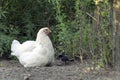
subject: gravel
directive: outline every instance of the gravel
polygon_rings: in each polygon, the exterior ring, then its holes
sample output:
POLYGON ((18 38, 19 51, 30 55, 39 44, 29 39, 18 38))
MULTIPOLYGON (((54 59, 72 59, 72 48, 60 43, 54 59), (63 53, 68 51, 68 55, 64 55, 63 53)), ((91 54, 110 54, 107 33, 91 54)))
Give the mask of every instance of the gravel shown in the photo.
POLYGON ((0 80, 120 80, 120 73, 112 70, 111 69, 109 70, 100 69, 98 70, 92 70, 88 68, 92 66, 90 63, 82 63, 75 61, 76 62, 72 62, 67 65, 62 65, 61 63, 59 60, 56 60, 55 64, 49 67, 39 67, 25 68, 17 61, 12 61, 14 60, 8 61, 3 60, 1 61, 0 62, 1 66, 0 67, 0 80), (61 64, 61 65, 57 65, 60 64, 61 64))

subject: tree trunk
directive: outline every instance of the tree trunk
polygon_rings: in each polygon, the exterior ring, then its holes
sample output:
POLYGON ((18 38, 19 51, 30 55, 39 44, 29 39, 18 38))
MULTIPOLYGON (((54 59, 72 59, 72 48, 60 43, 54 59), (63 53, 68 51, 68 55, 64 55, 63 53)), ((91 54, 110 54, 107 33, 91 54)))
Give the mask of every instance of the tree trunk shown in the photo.
POLYGON ((113 47, 114 61, 114 67, 115 69, 120 71, 120 0, 114 0, 113 7, 113 22, 114 20, 113 25, 113 47))

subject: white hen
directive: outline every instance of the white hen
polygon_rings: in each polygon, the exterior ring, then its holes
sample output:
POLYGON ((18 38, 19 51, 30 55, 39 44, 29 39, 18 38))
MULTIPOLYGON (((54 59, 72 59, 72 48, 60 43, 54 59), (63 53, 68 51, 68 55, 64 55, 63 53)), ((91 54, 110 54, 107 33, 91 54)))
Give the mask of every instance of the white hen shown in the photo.
POLYGON ((49 28, 45 27, 45 28, 40 29, 38 33, 37 32, 37 36, 36 41, 27 41, 21 44, 20 45, 19 41, 15 40, 13 40, 11 47, 11 51, 12 51, 11 55, 13 55, 17 57, 22 65, 25 67, 40 66, 44 66, 48 64, 50 64, 54 62, 54 51, 51 40, 49 39, 48 34, 51 32, 49 28))

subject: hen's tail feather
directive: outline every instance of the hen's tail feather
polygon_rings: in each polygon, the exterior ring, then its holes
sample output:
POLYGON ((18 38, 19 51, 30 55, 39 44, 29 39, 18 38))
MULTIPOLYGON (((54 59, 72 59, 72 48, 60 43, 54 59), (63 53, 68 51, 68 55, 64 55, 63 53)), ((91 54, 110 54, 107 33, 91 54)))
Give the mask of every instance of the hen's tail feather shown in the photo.
POLYGON ((13 51, 13 53, 20 44, 20 42, 16 40, 13 40, 11 47, 11 51, 13 51))
POLYGON ((18 40, 14 40, 12 41, 11 50, 13 53, 16 52, 18 46, 20 46, 20 42, 18 40))

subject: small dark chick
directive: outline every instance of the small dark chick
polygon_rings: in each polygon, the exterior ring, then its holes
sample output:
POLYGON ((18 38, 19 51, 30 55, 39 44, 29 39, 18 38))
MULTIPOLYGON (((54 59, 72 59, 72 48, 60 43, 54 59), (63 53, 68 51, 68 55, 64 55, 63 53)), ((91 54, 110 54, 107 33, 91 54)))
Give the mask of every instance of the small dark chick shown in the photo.
POLYGON ((62 54, 58 56, 60 57, 58 58, 60 58, 63 63, 64 61, 64 64, 68 64, 67 63, 69 60, 70 59, 66 56, 68 55, 62 54))

